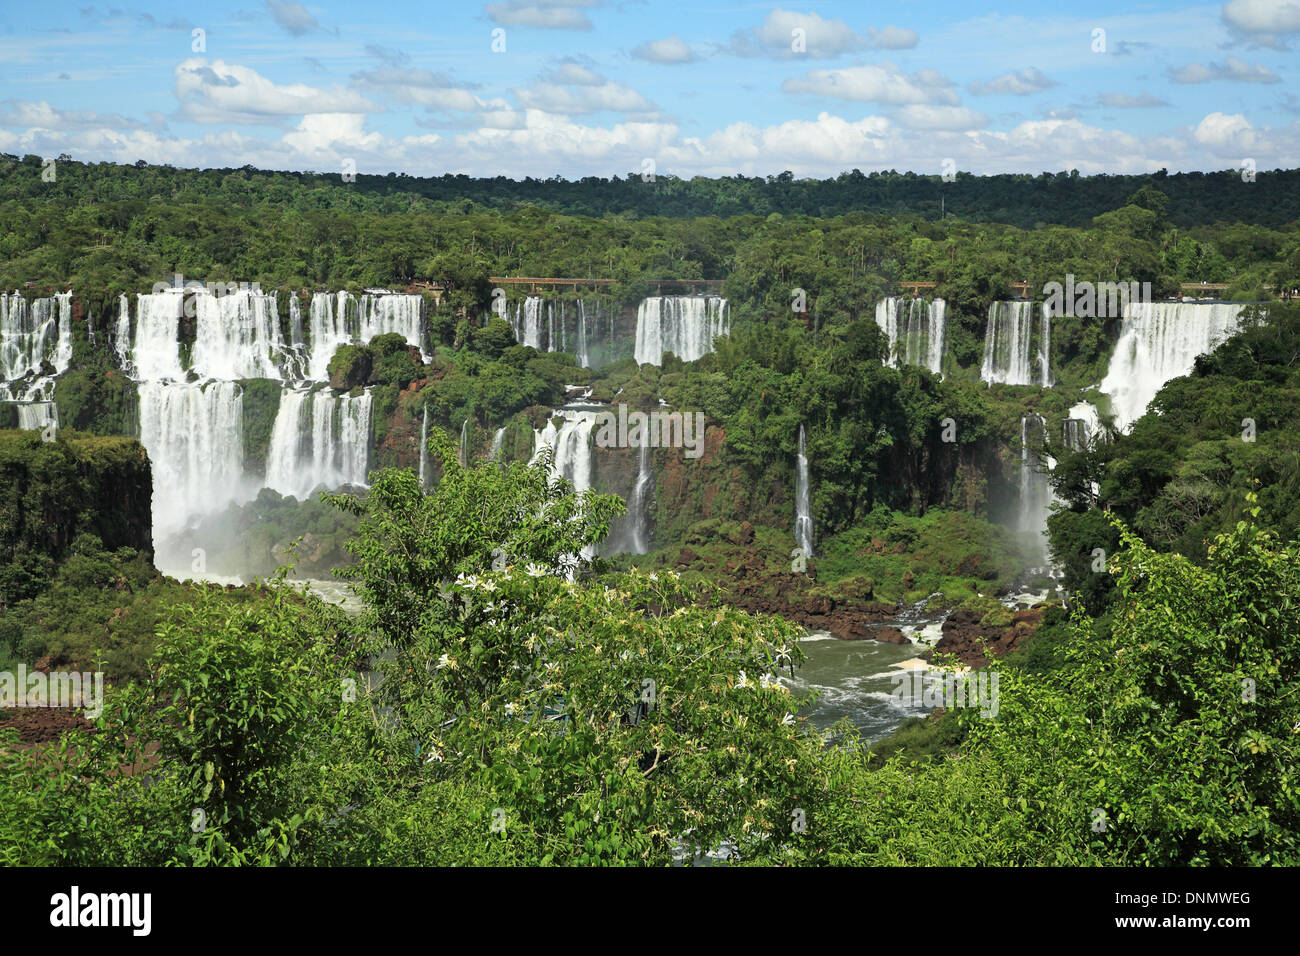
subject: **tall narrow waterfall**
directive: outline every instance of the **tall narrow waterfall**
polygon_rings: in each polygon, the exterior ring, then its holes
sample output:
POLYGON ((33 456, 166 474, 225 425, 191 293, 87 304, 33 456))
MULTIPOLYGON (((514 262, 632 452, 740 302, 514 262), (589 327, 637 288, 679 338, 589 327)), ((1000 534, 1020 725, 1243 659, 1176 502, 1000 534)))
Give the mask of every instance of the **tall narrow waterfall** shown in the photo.
POLYGON ((582 299, 578 301, 578 308, 576 353, 576 360, 581 367, 590 367, 590 356, 589 351, 585 303, 582 299))
POLYGON ((428 436, 428 405, 424 405, 420 435, 420 442, 418 463, 418 478, 421 489, 427 489, 427 470, 428 448, 427 442, 428 436))
POLYGON ((806 557, 813 557, 813 522, 811 514, 809 462, 806 455, 805 438, 805 427, 802 423, 799 430, 796 484, 796 509, 795 532, 796 543, 806 557))
POLYGON ((627 518, 629 531, 627 544, 630 551, 635 554, 645 554, 649 549, 650 508, 653 490, 653 474, 649 443, 643 435, 643 441, 638 450, 638 473, 628 504, 627 518))
POLYGON ((275 294, 241 290, 227 295, 194 294, 197 319, 197 332, 192 354, 191 369, 203 377, 230 380, 258 378, 281 379, 285 350, 278 318, 275 294))
POLYGON ((285 389, 273 427, 267 460, 265 485, 280 493, 304 500, 318 487, 336 488, 344 484, 365 485, 368 473, 371 420, 371 396, 368 392, 356 397, 337 395, 329 390, 285 389))
POLYGON ((1047 558, 1046 522, 1052 497, 1047 472, 1057 464, 1051 457, 1041 454, 1045 435, 1045 420, 1036 415, 1028 415, 1021 418, 1021 464, 1017 529, 1029 539, 1034 556, 1046 564, 1047 558))
POLYGON ((990 305, 980 380, 991 384, 1030 385, 1050 386, 1051 382, 1050 371, 1050 313, 1045 306, 1026 301, 995 301, 990 305))
POLYGON ((232 382, 188 383, 165 381, 146 381, 139 384, 140 438, 149 456, 153 473, 153 531, 155 544, 186 527, 196 517, 218 511, 246 496, 243 468, 242 396, 238 385, 232 382))
POLYGON ((661 365, 665 352, 671 352, 683 361, 695 361, 714 349, 714 338, 730 333, 729 305, 726 299, 714 296, 657 296, 644 299, 638 309, 636 331, 635 358, 638 363, 661 365))
POLYGON ((495 430, 493 438, 490 455, 493 460, 499 460, 502 451, 505 432, 507 432, 504 426, 495 430))
POLYGON ((906 364, 922 366, 937 374, 941 372, 946 342, 946 302, 942 299, 926 300, 919 297, 887 297, 879 302, 876 309, 876 321, 888 338, 889 363, 898 366, 906 364))
POLYGON ((1108 371, 1099 389, 1110 396, 1116 427, 1126 431, 1135 420, 1143 415, 1149 403, 1165 383, 1192 370, 1196 356, 1209 352, 1220 342, 1238 329, 1242 305, 1228 303, 1129 303, 1108 371))
POLYGON ((469 420, 467 417, 463 422, 460 435, 459 446, 459 460, 462 467, 468 466, 468 424, 469 420))

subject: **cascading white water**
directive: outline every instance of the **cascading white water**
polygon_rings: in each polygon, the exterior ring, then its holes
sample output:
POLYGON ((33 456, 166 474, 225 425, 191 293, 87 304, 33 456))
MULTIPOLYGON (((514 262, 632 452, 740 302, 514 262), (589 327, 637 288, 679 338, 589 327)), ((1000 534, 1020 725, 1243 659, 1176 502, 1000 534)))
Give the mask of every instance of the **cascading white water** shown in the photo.
POLYGON ((430 357, 425 349, 425 326, 422 313, 422 298, 416 294, 392 293, 362 294, 358 309, 358 339, 363 345, 380 334, 401 334, 407 343, 420 349, 422 360, 428 362, 430 357))
POLYGON ((17 403, 18 421, 18 428, 25 430, 42 430, 51 424, 58 425, 58 416, 57 407, 53 401, 33 401, 17 403))
POLYGON ((136 314, 130 364, 135 378, 142 381, 183 380, 186 376, 181 364, 179 345, 179 323, 183 314, 185 294, 179 289, 155 293, 138 294, 136 298, 136 314))
POLYGON ((309 308, 310 357, 308 363, 308 374, 311 379, 323 381, 328 379, 328 364, 338 347, 350 343, 352 338, 348 331, 348 308, 351 298, 345 291, 334 294, 321 292, 313 294, 309 308))
POLYGON ((296 292, 290 291, 288 295, 290 331, 289 341, 284 350, 284 379, 292 381, 306 380, 309 376, 310 357, 304 333, 304 326, 299 297, 296 292))
POLYGON ((1048 472, 1057 465, 1054 459, 1042 454, 1045 421, 1039 415, 1028 415, 1021 418, 1021 464, 1017 529, 1029 539, 1033 553, 1044 565, 1048 562, 1046 524, 1053 495, 1049 483, 1048 472))
POLYGON ((653 485, 650 449, 648 442, 644 439, 638 450, 638 473, 628 504, 627 519, 629 523, 629 550, 635 554, 645 554, 649 549, 649 515, 653 485))
POLYGON ((515 304, 514 311, 509 320, 519 344, 541 350, 542 346, 541 311, 545 302, 541 296, 527 296, 523 302, 515 304))
POLYGON ((1144 414, 1148 405, 1165 383, 1191 371, 1197 356, 1208 352, 1239 328, 1242 305, 1229 303, 1148 303, 1128 304, 1107 374, 1099 389, 1110 397, 1116 427, 1124 432, 1144 414))
POLYGON ((534 449, 534 461, 548 445, 556 450, 552 468, 552 477, 565 477, 573 486, 579 495, 592 487, 595 451, 591 436, 595 421, 595 411, 587 408, 564 408, 556 409, 555 414, 565 420, 557 430, 553 420, 548 420, 543 428, 535 430, 534 449))
POLYGON ((1100 419, 1096 406, 1087 402, 1080 402, 1069 409, 1063 428, 1064 445, 1074 451, 1084 450, 1091 441, 1100 436, 1100 419))
POLYGON ((635 358, 639 364, 662 365, 663 355, 669 351, 684 361, 695 361, 714 350, 714 338, 730 334, 729 306, 726 299, 715 296, 655 296, 644 299, 638 307, 636 331, 635 358))
POLYGON ((888 338, 888 364, 899 366, 906 364, 922 366, 937 374, 941 371, 946 343, 946 302, 942 299, 926 300, 919 297, 887 297, 878 303, 876 309, 876 322, 888 338))
POLYGON ((15 292, 11 294, 0 294, 0 378, 6 381, 18 380, 31 373, 39 374, 43 363, 48 361, 58 374, 66 370, 71 359, 71 293, 65 293, 55 296, 38 298, 29 303, 22 294, 15 292))
POLYGON ((468 426, 469 420, 468 418, 463 421, 459 443, 459 460, 462 467, 468 466, 468 426))
POLYGON ((366 344, 377 335, 391 333, 401 334, 408 343, 420 349, 423 360, 428 361, 429 357, 424 350, 425 330, 420 296, 412 294, 382 293, 363 294, 359 300, 346 291, 335 293, 314 293, 309 308, 310 355, 307 373, 312 380, 328 381, 328 364, 339 346, 349 344, 366 344))
POLYGON ((273 426, 266 467, 265 486, 304 501, 317 487, 336 488, 345 484, 365 486, 368 473, 371 414, 371 396, 368 392, 356 397, 337 395, 329 390, 286 389, 282 394, 278 413, 273 426))
POLYGON ((1046 306, 1026 301, 995 301, 990 305, 980 380, 993 384, 1050 386, 1050 314, 1046 306))
POLYGON ((590 361, 587 330, 585 300, 578 300, 578 307, 576 360, 581 367, 590 367, 590 361))
POLYGON ((504 438, 506 427, 500 427, 494 433, 490 455, 493 460, 499 460, 502 451, 504 438))
POLYGON ((194 294, 197 321, 196 337, 192 352, 191 369, 202 377, 229 380, 260 378, 281 380, 286 356, 280 328, 275 293, 241 290, 226 295, 194 294))
POLYGON ((169 536, 187 527, 195 517, 216 512, 248 495, 243 472, 242 396, 238 385, 232 382, 187 383, 166 381, 146 381, 139 384, 141 441, 148 453, 153 470, 153 531, 155 546, 169 536))
POLYGON ((796 507, 795 536, 797 544, 805 557, 813 557, 813 522, 811 514, 809 462, 806 455, 805 438, 805 427, 802 423, 799 428, 796 482, 796 507))
POLYGON ((128 295, 122 294, 119 299, 119 312, 114 339, 114 347, 119 367, 129 374, 133 374, 131 326, 129 300, 128 295))
POLYGON ((428 450, 427 440, 428 434, 428 405, 424 405, 420 437, 418 473, 418 478, 421 489, 427 488, 426 482, 428 450))
MULTIPOLYGON (((0 399, 48 405, 53 393, 54 377, 68 369, 72 356, 72 333, 71 292, 37 298, 29 303, 22 294, 16 292, 7 295, 0 292, 0 384, 0 399), (53 374, 43 374, 47 367, 53 374)), ((20 420, 25 414, 28 421, 43 420, 37 428, 44 428, 46 411, 35 407, 19 408, 20 420)))

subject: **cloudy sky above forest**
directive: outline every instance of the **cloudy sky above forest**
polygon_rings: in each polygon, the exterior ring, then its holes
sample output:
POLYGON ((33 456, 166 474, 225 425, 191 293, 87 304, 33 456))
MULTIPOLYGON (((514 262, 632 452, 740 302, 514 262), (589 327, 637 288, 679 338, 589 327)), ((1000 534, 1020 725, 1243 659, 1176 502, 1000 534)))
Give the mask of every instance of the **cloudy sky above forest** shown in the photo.
POLYGON ((349 160, 359 172, 575 177, 654 171, 683 176, 743 173, 824 176, 855 168, 941 172, 946 159, 971 172, 1208 170, 1238 168, 1249 159, 1260 169, 1300 166, 1299 0, 1233 0, 1224 4, 1106 2, 1061 6, 1019 1, 981 6, 960 2, 764 4, 703 0, 698 4, 588 0, 501 0, 484 4, 423 2, 301 3, 278 0, 180 4, 159 2, 149 7, 9 2, 0 14, 0 152, 91 160, 340 171, 349 160))

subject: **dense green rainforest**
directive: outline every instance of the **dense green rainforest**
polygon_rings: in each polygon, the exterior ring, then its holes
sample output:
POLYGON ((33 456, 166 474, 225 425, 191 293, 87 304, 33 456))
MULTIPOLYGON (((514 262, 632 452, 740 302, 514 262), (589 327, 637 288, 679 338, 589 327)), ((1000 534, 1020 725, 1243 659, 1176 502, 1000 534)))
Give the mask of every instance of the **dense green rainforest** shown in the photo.
MULTIPOLYGON (((845 177, 829 182, 730 180, 522 183, 366 177, 345 185, 320 175, 59 164, 57 184, 43 184, 29 160, 0 157, 0 285, 73 288, 80 312, 70 369, 56 382, 59 434, 0 433, 0 668, 101 665, 113 678, 102 714, 60 740, 33 744, 0 726, 0 860, 9 863, 230 864, 671 863, 726 844, 743 864, 1271 864, 1300 862, 1296 764, 1300 646, 1300 307, 1275 297, 1300 279, 1293 172, 1193 177, 845 177), (375 456, 369 491, 302 503, 269 492, 221 518, 242 561, 347 566, 365 606, 353 619, 279 578, 238 590, 182 584, 153 571, 148 536, 149 463, 132 437, 139 398, 107 345, 120 293, 145 291, 175 275, 292 291, 441 282, 447 293, 428 305, 430 363, 394 335, 339 349, 329 369, 334 391, 372 390, 375 456), (1234 335, 1165 387, 1131 430, 1071 448, 1047 429, 1057 504, 1047 524, 1062 591, 1024 628, 995 600, 1035 563, 1005 526, 1026 415, 1058 424, 1076 401, 1094 401, 1115 341, 1117 318, 1063 319, 1052 327, 1053 389, 980 383, 980 355, 990 303, 1069 275, 1090 281, 1149 281, 1160 298, 1187 282, 1226 283, 1225 298, 1259 302, 1234 335), (1000 682, 997 716, 953 706, 869 746, 848 726, 817 734, 777 675, 799 667, 801 624, 839 612, 870 617, 923 599, 961 610, 993 638, 1015 630, 1014 651, 977 662, 1000 682), (610 315, 623 314, 659 280, 717 278, 731 304, 731 333, 698 362, 637 365, 624 341, 595 369, 523 346, 489 307, 498 274, 609 278, 610 315), (530 459, 534 434, 574 384, 637 409, 700 409, 708 422, 703 457, 655 459, 655 537, 648 555, 581 558, 620 528, 635 454, 627 451, 580 497, 530 459), (907 280, 932 281, 951 309, 944 373, 888 364, 874 303, 907 280), (790 567, 794 471, 800 425, 806 429, 818 550, 805 571, 790 567), (424 489, 414 475, 426 408, 432 478, 424 489), (916 198, 943 185, 946 208, 968 211, 943 219, 916 198), (505 428, 501 460, 487 456, 494 429, 505 428)), ((280 390, 244 382, 245 461, 263 458, 280 390)))

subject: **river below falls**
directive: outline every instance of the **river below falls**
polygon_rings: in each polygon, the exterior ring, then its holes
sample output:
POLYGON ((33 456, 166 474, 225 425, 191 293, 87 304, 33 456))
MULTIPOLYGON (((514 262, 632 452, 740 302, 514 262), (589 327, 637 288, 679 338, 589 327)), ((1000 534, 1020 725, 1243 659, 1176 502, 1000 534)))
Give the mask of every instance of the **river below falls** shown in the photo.
MULTIPOLYGON (((900 629, 910 642, 900 645, 867 640, 849 641, 838 639, 825 632, 809 632, 799 641, 806 658, 792 676, 782 675, 780 681, 800 699, 815 691, 817 700, 799 711, 816 729, 824 730, 846 718, 861 734, 864 740, 876 740, 888 735, 910 717, 921 716, 929 712, 906 695, 892 693, 902 683, 900 677, 910 669, 926 666, 921 656, 939 640, 947 612, 924 612, 924 601, 905 609, 890 623, 900 629)), ((355 615, 362 603, 345 581, 324 579, 295 579, 288 582, 297 589, 305 583, 324 600, 355 615)), ((1020 593, 1001 599, 1010 606, 1028 606, 1043 599, 1046 594, 1020 593)), ((221 584, 243 584, 240 578, 208 575, 204 579, 221 584)))

